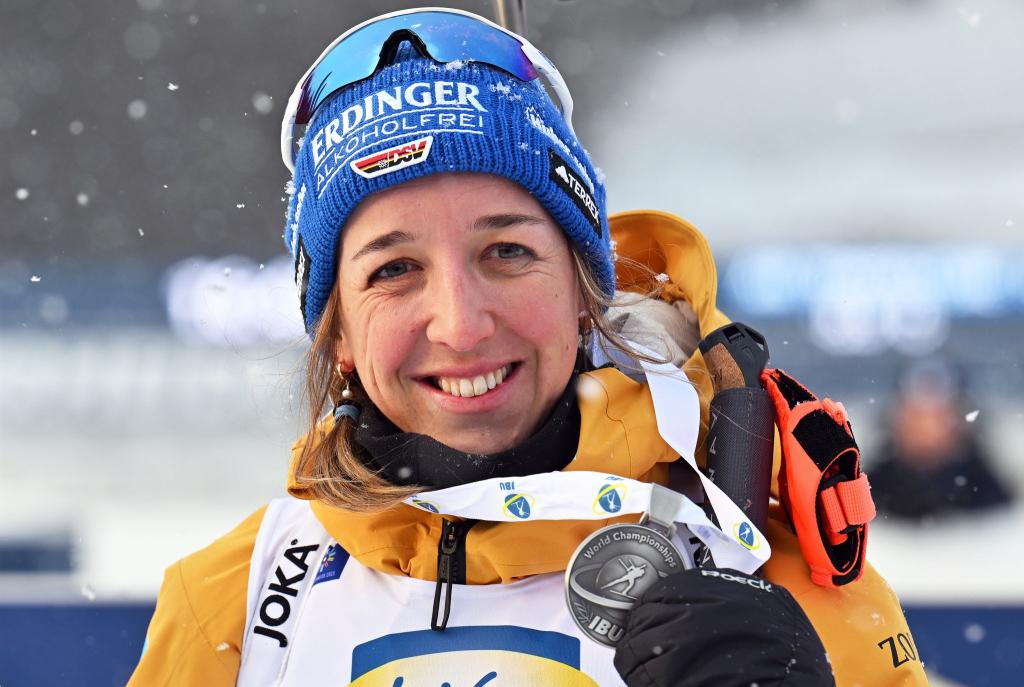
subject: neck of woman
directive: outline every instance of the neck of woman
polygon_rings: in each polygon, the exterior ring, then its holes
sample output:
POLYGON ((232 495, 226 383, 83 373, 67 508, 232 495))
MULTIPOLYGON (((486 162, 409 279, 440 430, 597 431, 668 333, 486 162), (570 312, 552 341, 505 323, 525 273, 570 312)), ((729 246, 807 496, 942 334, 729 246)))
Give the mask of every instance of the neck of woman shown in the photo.
POLYGON ((386 479, 396 485, 417 485, 434 489, 440 489, 497 477, 513 477, 561 470, 572 461, 578 447, 580 428, 580 415, 576 398, 577 375, 574 371, 566 388, 549 415, 532 436, 520 445, 494 454, 467 453, 448 446, 426 435, 403 432, 370 403, 364 407, 354 441, 363 449, 365 462, 371 469, 379 470, 386 479))

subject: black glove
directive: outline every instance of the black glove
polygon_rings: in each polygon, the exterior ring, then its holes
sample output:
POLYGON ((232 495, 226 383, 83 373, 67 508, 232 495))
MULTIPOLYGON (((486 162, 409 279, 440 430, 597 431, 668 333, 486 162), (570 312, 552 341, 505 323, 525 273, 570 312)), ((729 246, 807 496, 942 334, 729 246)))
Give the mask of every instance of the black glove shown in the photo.
POLYGON ((808 687, 835 686, 833 674, 823 646, 808 618, 788 591, 781 586, 728 569, 692 569, 664 578, 645 592, 631 612, 614 657, 614 665, 629 687, 750 687, 808 687))

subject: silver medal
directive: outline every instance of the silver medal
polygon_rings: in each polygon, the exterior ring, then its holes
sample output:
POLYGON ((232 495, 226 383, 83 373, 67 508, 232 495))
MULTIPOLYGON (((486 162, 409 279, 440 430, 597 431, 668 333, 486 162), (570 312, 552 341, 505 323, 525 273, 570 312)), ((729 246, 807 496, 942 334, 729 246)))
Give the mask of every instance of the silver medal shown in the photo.
POLYGON ((614 647, 622 637, 627 616, 641 595, 658 580, 687 568, 677 548, 665 537, 650 528, 635 524, 616 524, 598 530, 582 542, 571 558, 566 573, 565 582, 567 602, 573 619, 585 634, 599 643, 614 647))

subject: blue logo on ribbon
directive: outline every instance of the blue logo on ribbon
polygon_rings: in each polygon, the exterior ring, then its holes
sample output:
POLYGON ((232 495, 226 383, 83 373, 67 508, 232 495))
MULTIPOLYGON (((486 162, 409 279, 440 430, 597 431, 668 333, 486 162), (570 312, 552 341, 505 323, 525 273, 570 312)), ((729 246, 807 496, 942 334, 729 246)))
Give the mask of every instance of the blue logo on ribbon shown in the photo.
POLYGON ((735 525, 734 532, 737 540, 747 549, 752 550, 759 548, 760 543, 752 526, 749 522, 743 521, 735 525))
POLYGON ((595 499, 592 509, 597 514, 605 513, 608 514, 615 514, 622 510, 627 487, 626 483, 620 478, 609 477, 606 481, 600 488, 595 499))
POLYGON ((530 497, 524 494, 511 493, 505 496, 503 512, 507 515, 523 520, 528 519, 531 515, 532 510, 530 497))
POLYGON ((425 511, 433 513, 439 513, 438 507, 429 501, 414 499, 412 501, 413 505, 425 511))

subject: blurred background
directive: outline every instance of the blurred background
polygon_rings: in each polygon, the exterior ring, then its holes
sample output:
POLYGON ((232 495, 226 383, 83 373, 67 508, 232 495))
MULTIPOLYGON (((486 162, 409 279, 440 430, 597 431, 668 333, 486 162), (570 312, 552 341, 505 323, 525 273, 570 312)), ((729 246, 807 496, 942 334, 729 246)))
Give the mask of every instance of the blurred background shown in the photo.
MULTIPOLYGON (((677 212, 704 230, 718 260, 722 308, 766 333, 774 359, 820 394, 845 401, 882 511, 872 530, 869 555, 905 603, 919 655, 937 684, 1009 685, 1024 667, 1024 555, 1020 543, 1024 512, 1024 277, 1024 5, 1014 0, 526 0, 526 34, 558 64, 576 97, 575 128, 606 175, 611 211, 648 207, 677 212)), ((282 234, 286 173, 279 156, 279 121, 293 84, 332 39, 358 21, 416 3, 393 1, 112 0, 5 0, 0 7, 0 637, 0 685, 123 685, 137 658, 164 567, 224 532, 283 489, 290 444, 301 433, 300 370, 305 345, 282 234)), ((492 0, 449 1, 449 5, 495 17, 492 0)))

